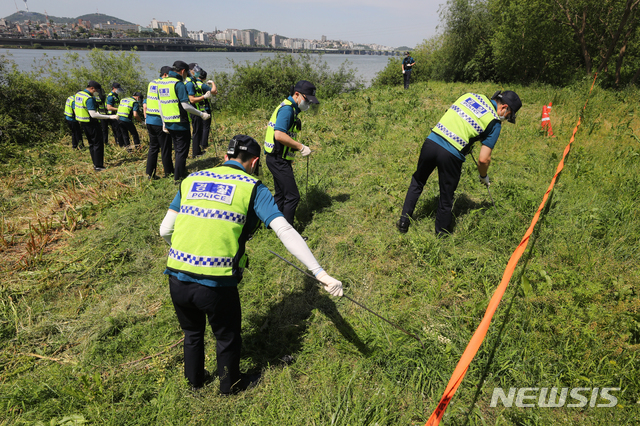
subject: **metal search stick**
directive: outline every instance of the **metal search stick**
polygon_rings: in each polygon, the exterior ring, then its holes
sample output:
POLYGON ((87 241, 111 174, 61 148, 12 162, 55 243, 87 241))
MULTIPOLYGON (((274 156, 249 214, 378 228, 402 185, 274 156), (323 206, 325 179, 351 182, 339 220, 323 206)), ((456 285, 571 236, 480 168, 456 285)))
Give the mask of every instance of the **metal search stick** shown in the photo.
MULTIPOLYGON (((487 188, 488 193, 491 200, 494 208, 495 208, 495 203, 491 195, 489 188, 489 186, 486 186, 487 188)), ((470 152, 471 155, 473 160, 476 165, 477 168, 478 166, 478 164, 473 154, 473 152, 470 152)))
MULTIPOLYGON (((424 345, 420 339, 415 335, 408 332, 402 328, 368 308, 362 304, 347 296, 343 295, 342 297, 354 303, 369 312, 401 331, 411 337, 415 338, 421 345, 423 349, 425 349, 424 345)), ((308 273, 289 261, 276 253, 270 250, 269 250, 272 254, 276 256, 288 264, 304 274, 318 283, 324 287, 324 284, 314 276, 308 273)))

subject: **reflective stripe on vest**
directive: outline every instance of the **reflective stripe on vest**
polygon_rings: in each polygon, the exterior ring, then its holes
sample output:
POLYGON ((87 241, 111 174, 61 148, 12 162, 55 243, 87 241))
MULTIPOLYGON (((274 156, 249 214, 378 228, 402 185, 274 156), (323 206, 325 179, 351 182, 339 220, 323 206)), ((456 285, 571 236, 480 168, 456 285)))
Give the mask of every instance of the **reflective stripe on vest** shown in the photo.
MULTIPOLYGON (((275 126, 278 111, 284 106, 291 106, 294 110, 294 119, 290 128, 286 133, 294 140, 297 138, 297 133, 295 130, 295 120, 297 116, 293 104, 289 99, 285 99, 274 111, 269 121, 265 137, 265 142, 264 149, 266 153, 273 153, 276 144, 275 135, 275 126)), ((286 160, 293 160, 297 151, 281 144, 279 144, 282 149, 282 158, 286 160)))
MULTIPOLYGON (((118 95, 112 92, 110 92, 107 96, 106 100, 106 104, 109 104, 109 99, 111 98, 115 98, 114 105, 111 106, 115 106, 113 107, 118 108, 121 101, 118 95)), ((112 110, 107 110, 107 114, 112 115, 116 114, 118 112, 110 111, 112 110)))
POLYGON ((176 93, 175 86, 178 83, 182 83, 182 81, 173 77, 168 77, 158 81, 158 93, 159 103, 161 106, 161 113, 163 121, 169 123, 177 123, 183 121, 188 121, 187 117, 182 121, 182 110, 176 93))
POLYGON ((441 136, 454 146, 457 150, 461 151, 473 140, 482 134, 493 121, 499 120, 496 112, 491 102, 486 96, 472 93, 467 93, 456 100, 433 129, 433 132, 441 136))
POLYGON ((76 116, 76 120, 83 123, 89 123, 91 120, 91 118, 87 108, 86 103, 88 99, 92 98, 92 95, 84 91, 80 91, 75 95, 74 102, 75 100, 74 111, 76 116))
POLYGON ((64 113, 67 117, 73 118, 74 116, 73 104, 74 100, 74 95, 72 95, 67 98, 65 106, 64 113))
POLYGON ((162 79, 158 79, 150 82, 148 86, 146 106, 146 113, 149 114, 160 115, 159 99, 158 94, 158 83, 162 79))
POLYGON ((132 97, 126 97, 128 98, 123 98, 120 102, 118 109, 117 114, 120 117, 129 118, 133 108, 135 102, 138 102, 132 97))
POLYGON ((259 181, 247 173, 232 167, 222 166, 216 168, 193 173, 186 178, 181 185, 181 204, 179 213, 176 219, 167 265, 169 269, 186 273, 196 277, 209 278, 234 276, 239 277, 247 263, 245 244, 251 230, 245 228, 249 211, 252 207, 255 196, 255 189, 259 181))

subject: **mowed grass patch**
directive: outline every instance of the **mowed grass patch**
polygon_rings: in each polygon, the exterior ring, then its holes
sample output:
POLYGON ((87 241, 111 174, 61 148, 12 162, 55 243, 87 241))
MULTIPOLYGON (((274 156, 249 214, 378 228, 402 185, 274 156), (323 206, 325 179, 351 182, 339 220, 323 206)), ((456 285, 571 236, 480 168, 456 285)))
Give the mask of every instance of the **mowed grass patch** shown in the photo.
MULTIPOLYGON (((345 299, 334 299, 310 280, 272 255, 268 249, 293 260, 270 230, 261 229, 247 245, 252 264, 240 286, 243 309, 243 370, 262 370, 263 378, 259 386, 233 398, 220 397, 216 381, 197 394, 191 393, 182 375, 181 333, 170 301, 164 269, 167 247, 157 230, 176 189, 171 180, 144 181, 145 150, 131 155, 112 147, 107 149, 107 172, 93 174, 87 151, 72 152, 67 139, 48 149, 56 161, 34 148, 3 168, 3 239, 3 279, 1 300, 0 417, 5 424, 49 423, 74 415, 91 424, 344 424, 423 424, 437 403, 458 360, 480 320, 510 256, 524 234, 548 186, 586 100, 587 85, 558 89, 545 86, 513 87, 525 101, 515 126, 505 125, 490 165, 492 203, 470 159, 465 163, 454 207, 455 233, 445 240, 434 238, 434 222, 438 191, 437 175, 429 178, 408 234, 399 234, 394 228, 423 141, 450 103, 467 90, 492 95, 495 85, 427 83, 403 88, 370 89, 343 95, 303 114, 302 140, 314 151, 310 157, 297 159, 293 165, 302 197, 296 223, 323 267, 344 282, 346 294, 419 337, 425 346, 345 299), (48 216, 53 224, 40 231, 43 249, 26 256, 31 226, 48 216), (553 100, 551 116, 555 139, 540 133, 540 108, 553 100)), ((638 184, 640 153, 637 91, 614 93, 595 88, 567 162, 486 339, 445 416, 445 424, 631 424, 638 415, 639 388, 637 358, 640 335, 638 267, 638 184), (616 408, 490 408, 493 388, 554 387, 621 387, 616 408)), ((191 171, 219 164, 229 137, 242 132, 262 141, 270 111, 256 109, 241 117, 217 116, 206 157, 188 162, 191 171)), ((214 338, 208 335, 206 366, 215 370, 214 338)), ((265 168, 262 180, 272 189, 272 178, 265 168)))

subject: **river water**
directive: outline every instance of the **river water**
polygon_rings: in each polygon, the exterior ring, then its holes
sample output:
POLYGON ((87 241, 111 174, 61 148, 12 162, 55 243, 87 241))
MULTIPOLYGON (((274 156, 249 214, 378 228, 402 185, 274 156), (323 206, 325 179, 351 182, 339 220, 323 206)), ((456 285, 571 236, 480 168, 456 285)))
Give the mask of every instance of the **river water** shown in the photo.
MULTIPOLYGON (((232 62, 243 64, 247 62, 253 63, 261 58, 275 57, 275 53, 239 52, 154 52, 141 51, 137 52, 144 66, 143 70, 146 76, 150 80, 158 77, 158 70, 165 65, 170 65, 178 59, 188 63, 196 62, 211 76, 215 73, 226 72, 233 73, 232 62)), ((331 70, 337 70, 345 61, 349 61, 348 68, 355 69, 357 75, 367 86, 375 78, 376 74, 385 68, 390 57, 379 55, 359 55, 326 54, 321 57, 331 70)), ((26 70, 41 62, 44 58, 53 59, 63 57, 67 52, 63 50, 31 49, 6 49, 0 51, 0 55, 4 55, 16 63, 22 70, 26 70)), ((88 51, 84 50, 75 50, 81 57, 85 58, 88 51)), ((313 53, 312 57, 321 56, 313 53)))

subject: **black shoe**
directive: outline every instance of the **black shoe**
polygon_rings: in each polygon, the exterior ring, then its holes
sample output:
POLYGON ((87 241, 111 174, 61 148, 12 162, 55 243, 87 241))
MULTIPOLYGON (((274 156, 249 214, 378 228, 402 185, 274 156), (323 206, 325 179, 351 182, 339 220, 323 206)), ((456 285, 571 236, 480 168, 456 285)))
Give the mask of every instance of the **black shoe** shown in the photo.
POLYGON ((248 373, 246 374, 242 373, 239 381, 234 384, 229 392, 221 392, 222 395, 234 395, 247 390, 254 388, 260 382, 261 378, 261 373, 254 373, 250 374, 248 373))
POLYGON ((403 233, 407 233, 409 228, 410 223, 409 219, 402 217, 404 218, 401 218, 397 221, 396 226, 399 232, 403 233))
POLYGON ((147 175, 147 179, 150 180, 159 180, 160 178, 158 176, 154 175, 147 175))
POLYGON ((104 171, 107 169, 104 167, 95 167, 94 165, 94 170, 100 172, 100 171, 104 171))
POLYGON ((191 389, 194 393, 201 389, 207 384, 213 381, 214 379, 212 375, 205 369, 204 372, 203 381, 201 385, 197 386, 193 385, 192 384, 191 389))

